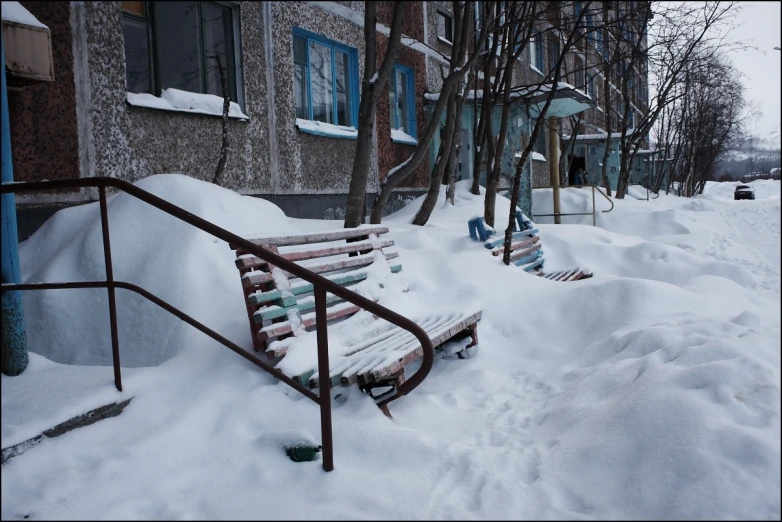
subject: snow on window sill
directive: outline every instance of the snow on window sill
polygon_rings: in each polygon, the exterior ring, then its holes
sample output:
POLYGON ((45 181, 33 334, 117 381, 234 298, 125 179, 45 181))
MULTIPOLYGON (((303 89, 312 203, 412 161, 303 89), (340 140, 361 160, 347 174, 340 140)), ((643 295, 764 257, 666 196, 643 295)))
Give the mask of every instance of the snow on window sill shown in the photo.
MULTIPOLYGON (((171 88, 163 90, 160 97, 145 93, 127 93, 127 103, 133 106, 169 111, 218 116, 222 116, 224 99, 216 95, 196 93, 171 88)), ((248 116, 244 114, 237 103, 231 101, 229 111, 229 118, 244 120, 249 120, 248 116)))
POLYGON ((441 36, 438 36, 438 41, 447 45, 452 46, 453 44, 452 42, 441 36))
POLYGON ((542 76, 544 76, 546 75, 535 66, 531 64, 530 63, 530 68, 534 71, 542 76))
POLYGON ((533 161, 537 161, 546 162, 546 157, 539 153, 533 151, 531 154, 531 158, 533 161))
POLYGON ((416 138, 406 133, 401 129, 391 129, 391 138, 392 142, 397 143, 413 145, 419 145, 416 138))
POLYGON ((348 127, 335 125, 328 123, 303 119, 301 118, 296 118, 295 125, 301 132, 327 137, 346 139, 357 139, 357 129, 354 127, 348 127))

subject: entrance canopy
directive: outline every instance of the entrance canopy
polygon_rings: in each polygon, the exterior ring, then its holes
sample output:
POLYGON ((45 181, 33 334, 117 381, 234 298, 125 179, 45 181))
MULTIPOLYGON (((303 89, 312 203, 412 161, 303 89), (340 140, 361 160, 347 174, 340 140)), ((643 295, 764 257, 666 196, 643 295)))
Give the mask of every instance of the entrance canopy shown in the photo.
MULTIPOLYGON (((550 105, 546 114, 546 118, 553 117, 559 118, 570 116, 596 107, 596 103, 587 94, 564 82, 559 82, 550 105)), ((528 106, 532 117, 536 118, 540 115, 549 94, 552 89, 553 83, 522 86, 512 88, 510 97, 511 102, 528 106)), ((468 91, 466 103, 475 103, 476 98, 480 101, 484 91, 468 91)), ((427 93, 425 97, 425 105, 434 105, 439 99, 439 93, 427 93)))

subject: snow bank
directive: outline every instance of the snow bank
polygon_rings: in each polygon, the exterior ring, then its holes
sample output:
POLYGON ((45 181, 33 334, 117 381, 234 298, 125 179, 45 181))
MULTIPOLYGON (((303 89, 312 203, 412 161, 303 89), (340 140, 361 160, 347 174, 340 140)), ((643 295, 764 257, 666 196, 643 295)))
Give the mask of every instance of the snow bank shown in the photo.
MULTIPOLYGON (((757 202, 773 210, 780 198, 764 201, 723 201, 709 185, 711 198, 616 201, 615 211, 600 216, 598 225, 538 225, 549 269, 588 263, 596 276, 576 283, 554 283, 502 264, 467 234, 467 218, 483 214, 483 198, 469 193, 470 181, 456 183, 455 206, 444 206, 444 189, 430 220, 424 228, 409 224, 423 197, 385 219, 403 267, 401 274, 387 277, 381 303, 408 316, 437 307, 482 307, 477 355, 467 360, 439 358, 420 388, 391 405, 392 421, 355 387, 334 389, 335 472, 324 476, 319 462, 292 464, 280 446, 291 437, 320 440, 318 407, 227 350, 168 323, 154 307, 118 293, 123 365, 158 365, 129 371, 121 397, 136 397, 121 416, 41 444, 3 466, 1 518, 232 518, 334 518, 344 519, 525 518, 779 519, 780 513, 780 267, 758 246, 768 241, 779 250, 779 214, 740 212, 757 202), (729 227, 765 219, 768 236, 741 235, 729 227)), ((244 346, 251 345, 238 277, 229 247, 121 194, 109 200, 117 278, 142 285, 244 346)), ((26 296, 25 311, 34 352, 64 362, 108 360, 110 342, 102 292, 51 291, 26 296)), ((60 211, 21 247, 23 281, 96 278, 103 275, 97 203, 60 211)), ((287 219, 274 205, 181 176, 169 175, 144 179, 139 185, 241 235, 338 229, 342 222, 287 219)), ((17 413, 51 394, 38 371, 12 378, 2 376, 3 426, 13 417, 16 437, 33 423, 17 413), (27 381, 25 393, 6 393, 27 381)), ((498 196, 495 227, 501 234, 510 212, 509 200, 498 196)), ((563 195, 563 209, 580 208, 583 197, 563 195)), ((48 362, 47 371, 64 375, 74 367, 48 362)), ((545 206, 545 192, 535 190, 535 209, 545 206)), ((112 390, 110 368, 106 372, 105 389, 112 390)))
MULTIPOLYGON (((135 283, 240 344, 251 346, 238 273, 233 263, 233 253, 225 243, 123 192, 108 198, 112 254, 115 279, 135 283)), ((111 347, 106 291, 95 289, 25 292, 24 299, 25 315, 45 321, 45 327, 28 329, 28 344, 38 353, 56 362, 82 365, 111 364, 111 347)), ((105 278, 99 206, 98 202, 60 210, 20 247, 22 281, 41 282, 101 280, 105 278)), ((242 196, 214 185, 181 175, 172 174, 148 177, 136 185, 237 234, 254 234, 284 232, 296 230, 279 208, 262 199, 242 196)), ((120 352, 123 366, 134 367, 156 365, 191 345, 195 330, 129 291, 117 290, 120 352)))

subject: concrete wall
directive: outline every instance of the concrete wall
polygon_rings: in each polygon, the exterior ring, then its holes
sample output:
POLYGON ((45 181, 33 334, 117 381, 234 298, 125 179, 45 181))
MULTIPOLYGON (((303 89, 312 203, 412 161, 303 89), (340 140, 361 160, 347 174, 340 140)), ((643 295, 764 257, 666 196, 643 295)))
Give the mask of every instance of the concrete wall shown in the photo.
POLYGON ((8 99, 15 181, 61 180, 79 178, 79 158, 75 103, 75 92, 69 3, 65 2, 26 2, 21 2, 37 19, 50 28, 55 81, 26 86, 19 89, 9 89, 8 99))
MULTIPOLYGON (((218 159, 222 132, 220 117, 182 113, 130 106, 126 101, 126 89, 121 2, 87 2, 74 8, 84 10, 84 31, 86 36, 89 95, 88 125, 92 129, 87 139, 92 156, 83 166, 82 176, 112 176, 132 182, 156 173, 184 173, 203 180, 211 180, 218 159)), ((271 191, 272 186, 269 168, 267 81, 263 27, 262 3, 239 2, 245 102, 244 110, 250 121, 229 120, 230 149, 222 180, 224 187, 245 192, 271 191)))

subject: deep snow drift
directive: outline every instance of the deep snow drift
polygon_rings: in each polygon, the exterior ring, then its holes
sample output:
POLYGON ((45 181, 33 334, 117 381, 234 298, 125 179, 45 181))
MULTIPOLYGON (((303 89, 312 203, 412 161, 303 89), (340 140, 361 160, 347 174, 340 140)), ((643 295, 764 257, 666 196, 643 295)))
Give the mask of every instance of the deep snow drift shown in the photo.
MULTIPOLYGON (((28 292, 24 301, 32 356, 30 369, 17 378, 2 377, 2 448, 16 444, 72 416, 74 410, 134 396, 123 415, 44 442, 2 467, 2 518, 347 518, 780 518, 780 183, 754 182, 758 200, 732 202, 733 184, 708 184, 705 195, 692 199, 661 195, 657 200, 615 200, 615 210, 598 216, 598 224, 539 225, 548 270, 587 265, 594 278, 569 284, 546 281, 505 265, 467 235, 467 218, 482 213, 483 201, 459 184, 455 207, 445 206, 443 194, 427 227, 409 225, 421 198, 385 220, 404 268, 394 289, 379 302, 405 314, 435 306, 478 305, 483 309, 477 354, 469 360, 439 359, 421 387, 391 405, 392 421, 355 388, 332 390, 348 400, 334 402, 335 471, 325 475, 318 462, 292 464, 276 443, 298 429, 320 441, 318 407, 216 343, 125 291, 117 293, 125 392, 115 392, 109 366, 110 350, 105 291, 28 292), (47 404, 37 418, 25 404, 47 404)), ((141 285, 243 346, 251 345, 238 275, 229 246, 121 193, 109 201, 116 278, 141 285)), ((20 247, 24 282, 103 278, 103 263, 97 203, 61 211, 20 247)), ((143 179, 138 185, 242 236, 342 228, 342 221, 290 220, 276 206, 176 174, 143 179)), ((564 189, 562 211, 580 212, 591 207, 591 193, 564 189)), ((550 192, 536 189, 533 212, 550 213, 550 192)), ((498 197, 497 216, 508 216, 509 200, 498 197)))

